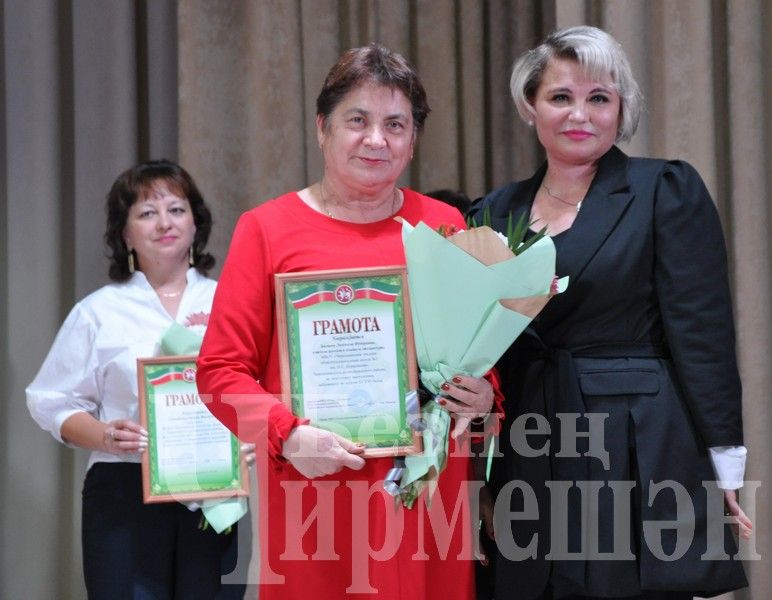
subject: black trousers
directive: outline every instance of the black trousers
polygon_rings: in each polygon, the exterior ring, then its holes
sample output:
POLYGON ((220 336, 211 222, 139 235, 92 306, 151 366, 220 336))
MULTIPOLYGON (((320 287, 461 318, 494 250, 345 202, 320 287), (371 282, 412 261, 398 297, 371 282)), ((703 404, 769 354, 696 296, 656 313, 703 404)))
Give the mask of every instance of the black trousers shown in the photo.
MULTIPOLYGON (((89 600, 206 600, 243 598, 246 584, 221 586, 221 577, 237 567, 238 536, 236 526, 230 534, 217 534, 211 527, 201 530, 201 511, 191 511, 180 503, 143 504, 142 499, 141 465, 132 463, 96 463, 88 470, 83 489, 82 538, 85 583, 89 600)), ((245 572, 250 556, 242 556, 238 572, 245 572)), ((249 519, 239 521, 247 525, 242 529, 249 531, 249 519)))
MULTIPOLYGON (((668 592, 660 591, 658 592, 644 592, 639 596, 620 598, 606 598, 602 600, 692 600, 693 596, 691 593, 685 592, 668 592)), ((584 596, 570 596, 565 600, 601 600, 592 597, 584 596)))
MULTIPOLYGON (((565 597, 561 600, 692 600, 693 594, 689 592, 659 591, 653 591, 649 592, 644 592, 640 595, 623 597, 607 598, 601 598, 589 596, 573 595, 565 597)), ((548 586, 548 589, 535 600, 553 600, 554 596, 551 586, 548 586)))
MULTIPOLYGON (((602 600, 692 600, 693 594, 689 592, 661 591, 652 591, 648 592, 644 591, 641 595, 613 598, 603 598, 602 600)), ((590 596, 570 595, 562 600, 601 600, 600 598, 590 596)), ((548 588, 537 600, 553 600, 554 596, 550 585, 548 588)))

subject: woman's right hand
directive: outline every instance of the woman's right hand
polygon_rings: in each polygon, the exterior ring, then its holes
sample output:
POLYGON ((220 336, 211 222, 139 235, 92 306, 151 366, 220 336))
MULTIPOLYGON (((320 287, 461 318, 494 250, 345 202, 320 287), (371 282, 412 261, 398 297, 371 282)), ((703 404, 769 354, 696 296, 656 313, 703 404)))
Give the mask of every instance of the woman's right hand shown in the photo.
POLYGON ((103 433, 103 442, 105 451, 117 455, 141 453, 146 450, 148 442, 147 431, 138 424, 130 420, 124 419, 119 419, 107 423, 103 433))
POLYGON ((283 445, 282 456, 288 460, 302 475, 308 478, 314 478, 337 473, 345 467, 356 470, 362 469, 365 463, 364 459, 359 455, 364 451, 364 445, 355 443, 332 432, 307 425, 299 425, 293 429, 283 445))

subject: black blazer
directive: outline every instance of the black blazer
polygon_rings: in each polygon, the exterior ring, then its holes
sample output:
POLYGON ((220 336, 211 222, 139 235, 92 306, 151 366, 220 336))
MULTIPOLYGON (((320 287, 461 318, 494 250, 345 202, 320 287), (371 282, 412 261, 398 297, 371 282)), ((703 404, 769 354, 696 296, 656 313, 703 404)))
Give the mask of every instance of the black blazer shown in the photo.
MULTIPOLYGON (((704 561, 708 512, 701 481, 714 479, 707 452, 710 446, 742 445, 741 390, 735 355, 735 341, 724 241, 716 209, 698 173, 686 162, 630 158, 614 146, 600 161, 597 172, 571 229, 558 237, 557 273, 570 278, 568 290, 553 299, 498 364, 507 398, 507 424, 526 412, 543 414, 551 421, 553 454, 557 451, 559 422, 555 413, 606 413, 604 447, 610 454, 610 466, 597 459, 559 460, 553 457, 524 457, 502 437, 503 457, 494 468, 495 487, 500 491, 507 482, 520 479, 533 487, 540 506, 538 522, 505 522, 520 547, 540 533, 538 560, 499 559, 499 598, 534 598, 550 580, 557 596, 571 593, 620 596, 646 590, 680 590, 711 595, 747 584, 738 563, 730 561, 704 561), (683 485, 693 500, 696 523, 693 544, 680 561, 661 561, 643 545, 634 561, 543 561, 550 535, 549 493, 544 484, 551 479, 588 480, 635 480, 633 526, 640 533, 643 521, 675 519, 675 504, 661 498, 649 508, 649 484, 672 479, 683 485)), ((504 232, 510 211, 515 219, 529 210, 546 171, 544 164, 531 179, 507 184, 476 203, 470 214, 479 222, 483 213, 489 210, 494 228, 504 232)), ((599 516, 601 540, 613 530, 605 515, 614 508, 601 502, 599 516)), ((575 529, 579 506, 566 500, 565 508, 575 529)), ((522 510, 522 502, 513 496, 511 510, 522 510)), ((529 437, 532 448, 541 445, 529 437)))

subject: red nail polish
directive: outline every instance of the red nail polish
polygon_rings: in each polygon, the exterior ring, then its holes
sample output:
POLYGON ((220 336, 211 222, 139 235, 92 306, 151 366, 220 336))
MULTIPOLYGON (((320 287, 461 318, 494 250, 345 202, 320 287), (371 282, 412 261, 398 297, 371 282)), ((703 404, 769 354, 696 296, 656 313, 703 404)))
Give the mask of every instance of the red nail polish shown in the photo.
POLYGON ((446 391, 450 389, 450 387, 448 383, 444 383, 440 386, 442 390, 446 391))
POLYGON ((456 384, 460 383, 461 382, 461 378, 457 376, 455 376, 452 378, 452 382, 456 384))
POLYGON ((444 406, 446 404, 446 400, 441 398, 438 401, 438 403, 442 406, 444 406))

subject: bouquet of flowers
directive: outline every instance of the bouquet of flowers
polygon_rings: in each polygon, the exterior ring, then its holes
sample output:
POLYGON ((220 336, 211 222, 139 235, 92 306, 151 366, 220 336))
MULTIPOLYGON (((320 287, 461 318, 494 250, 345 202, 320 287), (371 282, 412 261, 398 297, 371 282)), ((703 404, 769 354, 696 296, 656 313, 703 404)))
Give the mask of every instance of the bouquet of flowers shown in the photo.
MULTIPOLYGON (((458 231, 445 225, 437 232, 420 221, 414 228, 403 220, 403 242, 405 249, 417 359, 422 383, 432 394, 439 395, 441 384, 459 373, 480 377, 490 369, 554 294, 564 290, 568 279, 555 279, 555 250, 552 240, 541 232, 524 241, 528 225, 524 216, 515 226, 510 219, 506 238, 486 225, 458 231)), ((387 478, 385 488, 410 509, 426 484, 433 489, 447 459, 450 414, 436 402, 428 402, 422 409, 424 452, 400 460, 387 478)), ((483 222, 490 221, 484 214, 483 222)))

